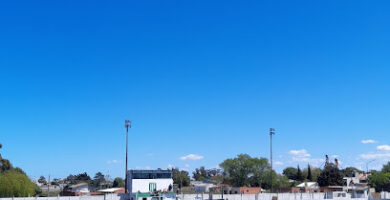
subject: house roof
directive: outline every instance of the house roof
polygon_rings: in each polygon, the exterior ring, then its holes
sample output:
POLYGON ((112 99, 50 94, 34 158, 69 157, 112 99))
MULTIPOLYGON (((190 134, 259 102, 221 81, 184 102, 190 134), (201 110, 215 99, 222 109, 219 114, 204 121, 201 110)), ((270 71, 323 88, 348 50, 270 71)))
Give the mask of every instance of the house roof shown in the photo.
POLYGON ((75 188, 83 186, 88 185, 87 183, 80 183, 70 186, 70 188, 75 188))
POLYGON ((314 187, 318 186, 317 182, 305 182, 303 183, 302 183, 296 186, 296 187, 301 188, 310 187, 314 187))

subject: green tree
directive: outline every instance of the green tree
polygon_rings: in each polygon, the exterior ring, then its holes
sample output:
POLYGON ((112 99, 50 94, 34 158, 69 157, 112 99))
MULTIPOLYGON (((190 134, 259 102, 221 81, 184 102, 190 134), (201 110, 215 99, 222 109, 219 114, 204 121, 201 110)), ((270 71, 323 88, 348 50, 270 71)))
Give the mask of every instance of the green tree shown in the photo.
POLYGON ((35 184, 31 182, 29 178, 24 174, 17 171, 13 169, 7 171, 6 172, 0 173, 0 197, 23 197, 34 196, 36 193, 37 189, 35 184))
POLYGON ((304 181, 304 177, 300 168, 298 164, 297 171, 296 180, 302 182, 304 181))
POLYGON ((287 177, 287 178, 292 180, 296 180, 298 171, 297 172, 297 168, 292 167, 288 167, 283 170, 283 175, 287 177))
POLYGON ((47 182, 44 176, 40 176, 39 180, 38 178, 38 183, 45 185, 47 184, 47 182))
POLYGON ((95 188, 101 189, 103 184, 105 184, 106 180, 105 181, 105 177, 101 172, 97 172, 95 175, 93 180, 92 181, 92 186, 95 188))
POLYGON ((344 177, 354 177, 355 173, 356 172, 361 173, 362 171, 354 167, 347 167, 344 169, 340 170, 344 177))
POLYGON ((193 173, 193 179, 196 181, 202 181, 207 180, 211 177, 208 177, 208 175, 207 171, 204 166, 199 167, 201 168, 196 168, 194 172, 193 173))
POLYGON ((244 186, 249 184, 249 175, 253 172, 252 168, 253 164, 252 159, 249 155, 245 154, 240 154, 235 158, 231 159, 227 159, 220 164, 220 166, 224 171, 227 175, 227 182, 233 186, 238 187, 244 186))
MULTIPOLYGON (((224 179, 225 183, 227 183, 235 187, 248 186, 260 186, 266 189, 270 188, 271 174, 271 168, 269 163, 266 158, 253 158, 246 154, 239 154, 236 158, 224 160, 219 166, 223 169, 224 179)), ((276 172, 272 171, 274 180, 276 177, 276 172)))
POLYGON ((369 178, 369 185, 374 188, 375 188, 376 192, 380 192, 384 189, 385 185, 389 184, 390 178, 390 173, 376 172, 375 172, 370 175, 369 178))
POLYGON ((320 168, 312 168, 311 166, 312 181, 313 181, 317 182, 318 178, 320 175, 322 171, 320 168))
POLYGON ((125 183, 123 179, 119 177, 116 177, 113 182, 113 187, 124 187, 125 185, 125 183))
POLYGON ((276 181, 274 181, 273 187, 277 190, 279 188, 286 189, 284 188, 289 188, 291 184, 290 185, 289 179, 285 176, 279 174, 274 177, 276 177, 276 181))
MULTIPOLYGON (((0 155, 0 197, 23 197, 32 196, 36 194, 40 189, 33 183, 30 180, 22 169, 18 168, 13 168, 11 163, 9 160, 5 159, 0 155)), ((0 149, 3 147, 0 143, 0 149)))
POLYGON ((327 165, 321 173, 317 181, 319 185, 319 186, 323 187, 324 186, 341 186, 343 183, 343 177, 340 171, 337 166, 333 165, 327 165))
POLYGON ((312 181, 313 181, 312 172, 311 174, 311 169, 310 165, 308 165, 307 172, 307 180, 312 181))
POLYGON ((179 185, 180 188, 184 186, 185 187, 190 185, 190 179, 189 174, 188 172, 183 170, 179 170, 178 168, 173 168, 172 171, 173 175, 173 179, 174 183, 175 184, 179 185))
MULTIPOLYGON (((268 189, 271 187, 271 168, 267 158, 251 158, 251 167, 249 177, 249 186, 256 187, 260 187, 268 189)), ((273 177, 272 175, 273 183, 277 182, 275 181, 277 176, 275 172, 276 171, 272 171, 273 177)))
POLYGON ((383 173, 390 173, 390 162, 386 163, 388 164, 383 165, 382 170, 383 173))

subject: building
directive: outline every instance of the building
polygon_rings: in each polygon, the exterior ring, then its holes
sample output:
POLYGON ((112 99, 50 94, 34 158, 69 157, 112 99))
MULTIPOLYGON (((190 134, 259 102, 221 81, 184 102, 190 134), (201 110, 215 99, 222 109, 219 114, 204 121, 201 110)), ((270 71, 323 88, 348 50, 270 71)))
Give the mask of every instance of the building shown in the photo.
POLYGON ((291 192, 295 193, 299 193, 314 192, 319 192, 320 190, 320 188, 317 182, 305 182, 300 184, 295 187, 293 187, 291 188, 291 192))
POLYGON ((217 194, 217 193, 230 194, 258 194, 264 192, 264 190, 260 187, 232 187, 228 185, 224 184, 222 184, 218 186, 213 188, 212 191, 217 194))
POLYGON ((217 186, 213 183, 209 181, 191 181, 190 184, 194 189, 195 193, 207 193, 211 191, 211 189, 216 187, 217 186))
POLYGON ((127 175, 128 177, 128 190, 130 194, 130 199, 135 200, 142 199, 140 200, 163 199, 177 199, 173 191, 173 175, 171 170, 164 170, 158 169, 156 170, 129 170, 127 175))
POLYGON ((74 185, 64 188, 64 189, 61 193, 62 196, 78 196, 89 195, 90 193, 89 188, 87 183, 80 183, 75 185, 74 185))
POLYGON ((262 188, 260 187, 239 187, 239 193, 242 194, 258 194, 262 192, 262 188))
POLYGON ((353 176, 351 177, 345 177, 343 178, 344 182, 344 191, 350 193, 353 198, 361 198, 368 197, 369 188, 368 183, 368 176, 371 174, 355 172, 353 176))
POLYGON ((108 194, 112 193, 117 194, 121 194, 125 193, 125 188, 110 188, 106 189, 98 190, 99 193, 108 194))

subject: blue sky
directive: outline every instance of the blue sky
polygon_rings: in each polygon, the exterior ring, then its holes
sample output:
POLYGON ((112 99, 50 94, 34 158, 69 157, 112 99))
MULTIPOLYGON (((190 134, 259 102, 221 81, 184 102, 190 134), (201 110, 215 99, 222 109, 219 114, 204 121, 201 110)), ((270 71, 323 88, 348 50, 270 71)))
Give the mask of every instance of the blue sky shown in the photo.
POLYGON ((0 8, 0 141, 4 147, 1 154, 23 169, 33 178, 49 174, 53 177, 61 177, 86 171, 91 174, 101 171, 114 177, 124 175, 124 119, 131 119, 129 162, 130 168, 163 168, 174 166, 191 171, 198 166, 215 167, 225 159, 244 153, 254 156, 269 157, 269 127, 275 128, 274 147, 274 159, 278 172, 286 166, 307 165, 321 166, 325 154, 338 157, 344 166, 355 166, 364 169, 367 162, 374 160, 368 167, 375 168, 390 159, 390 128, 388 122, 390 110, 390 36, 388 1, 223 1, 78 1, 5 1, 0 8))

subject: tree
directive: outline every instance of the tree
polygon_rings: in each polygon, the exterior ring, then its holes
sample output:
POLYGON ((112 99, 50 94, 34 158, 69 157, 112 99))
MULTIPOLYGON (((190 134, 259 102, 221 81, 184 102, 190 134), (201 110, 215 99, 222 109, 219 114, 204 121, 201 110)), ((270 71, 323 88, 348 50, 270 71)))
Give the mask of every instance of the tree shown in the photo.
POLYGON ((47 182, 44 176, 40 176, 39 180, 38 178, 38 183, 45 185, 47 184, 47 182))
POLYGON ((369 185, 374 188, 375 188, 376 192, 380 192, 384 189, 387 184, 389 184, 390 178, 390 173, 376 172, 375 173, 371 173, 373 174, 369 176, 369 185))
MULTIPOLYGON (((271 187, 271 167, 268 161, 268 159, 264 158, 251 158, 250 163, 251 163, 251 167, 249 177, 249 186, 256 187, 260 187, 268 189, 271 187)), ((276 178, 277 176, 275 171, 272 171, 273 176, 272 177, 274 183, 276 182, 276 178)))
POLYGON ((125 185, 125 183, 123 179, 119 177, 117 177, 114 179, 113 186, 114 187, 124 187, 125 185))
POLYGON ((311 166, 312 181, 318 182, 317 181, 317 180, 320 175, 322 171, 320 168, 312 168, 311 166))
POLYGON ((301 170, 298 164, 297 171, 296 180, 302 182, 304 181, 304 178, 301 170))
POLYGON ((92 181, 92 185, 93 187, 101 189, 102 185, 105 184, 106 180, 105 181, 105 177, 101 172, 97 172, 95 175, 93 180, 92 181))
POLYGON ((0 173, 0 197, 23 197, 34 196, 36 193, 36 185, 30 181, 30 179, 24 174, 17 171, 13 169, 7 171, 6 172, 0 173))
POLYGON ((173 180, 174 184, 175 184, 179 185, 180 189, 182 186, 189 186, 190 184, 190 179, 189 174, 188 172, 183 170, 179 170, 178 168, 173 168, 172 170, 173 176, 173 180))
MULTIPOLYGON (((271 174, 271 167, 266 158, 253 158, 246 154, 240 154, 235 158, 231 159, 227 159, 220 164, 220 166, 223 170, 225 183, 227 183, 235 187, 250 186, 260 186, 266 189, 270 188, 271 174)), ((272 178, 276 178, 276 172, 274 177, 272 178)))
POLYGON ((285 176, 283 176, 279 174, 274 177, 276 177, 276 181, 275 179, 273 186, 275 189, 280 188, 284 189, 285 188, 289 188, 291 184, 290 185, 289 179, 285 176))
POLYGON ((287 178, 292 180, 296 180, 297 176, 297 168, 292 167, 288 167, 283 170, 283 175, 287 177, 287 178))
POLYGON ((195 181, 202 181, 207 180, 211 177, 208 177, 208 175, 207 171, 204 166, 199 167, 201 168, 196 168, 194 172, 193 173, 193 177, 195 181))
POLYGON ((193 179, 196 181, 206 181, 204 180, 213 181, 218 183, 222 183, 223 179, 222 173, 220 169, 205 169, 205 167, 201 166, 200 168, 196 168, 194 172, 193 173, 193 179))
MULTIPOLYGON (((22 169, 18 168, 14 168, 9 160, 5 159, 0 155, 0 197, 23 197, 32 196, 39 192, 39 187, 30 181, 30 180, 22 169)), ((3 147, 0 143, 0 149, 3 147)))
POLYGON ((390 162, 386 163, 388 164, 383 165, 382 170, 383 173, 390 173, 390 162))
POLYGON ((85 172, 84 173, 78 174, 76 177, 76 181, 81 182, 87 182, 91 181, 91 179, 89 175, 85 172))
POLYGON ((65 179, 65 183, 67 183, 69 185, 77 184, 82 182, 89 183, 90 183, 91 179, 87 173, 85 172, 77 175, 70 175, 65 179))
POLYGON ((334 165, 327 165, 321 173, 317 181, 319 185, 319 186, 323 187, 324 186, 339 186, 343 185, 343 177, 339 169, 334 165))
POLYGON ((308 166, 308 171, 307 169, 308 173, 307 171, 308 176, 307 174, 307 180, 312 181, 313 181, 312 173, 311 172, 311 168, 309 164, 308 166))
POLYGON ((0 173, 3 172, 13 169, 13 167, 10 161, 6 159, 1 158, 0 161, 0 173))
POLYGON ((354 177, 355 173, 356 172, 357 172, 361 173, 362 171, 354 167, 347 167, 344 169, 340 170, 344 177, 354 177))

